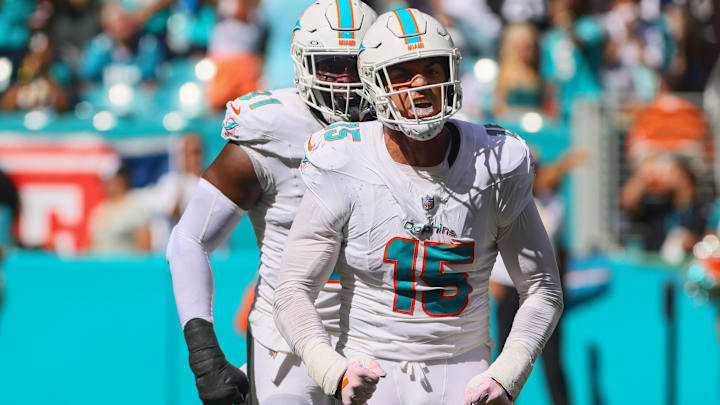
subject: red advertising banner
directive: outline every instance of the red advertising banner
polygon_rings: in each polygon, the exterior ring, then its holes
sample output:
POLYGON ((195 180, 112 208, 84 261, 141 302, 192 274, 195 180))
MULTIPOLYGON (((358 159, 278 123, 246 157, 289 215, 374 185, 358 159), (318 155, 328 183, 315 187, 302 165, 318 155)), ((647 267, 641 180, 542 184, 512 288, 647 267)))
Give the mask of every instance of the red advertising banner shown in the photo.
POLYGON ((81 134, 41 137, 26 134, 0 134, 0 168, 8 174, 18 188, 21 204, 19 219, 14 230, 19 241, 25 246, 42 248, 69 254, 80 253, 87 249, 90 243, 88 228, 90 213, 105 197, 102 177, 115 171, 119 165, 119 157, 109 144, 99 137, 89 134, 81 134))

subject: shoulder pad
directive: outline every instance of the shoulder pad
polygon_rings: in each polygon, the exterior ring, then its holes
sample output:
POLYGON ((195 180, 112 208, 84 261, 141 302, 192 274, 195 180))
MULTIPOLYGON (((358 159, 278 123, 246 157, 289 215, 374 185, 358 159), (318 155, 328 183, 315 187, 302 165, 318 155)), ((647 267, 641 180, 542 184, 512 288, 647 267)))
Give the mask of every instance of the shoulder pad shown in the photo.
POLYGON ((226 103, 226 112, 221 135, 224 139, 247 143, 266 143, 272 138, 267 135, 272 135, 275 131, 278 124, 287 114, 285 110, 289 107, 287 102, 292 89, 283 89, 274 91, 254 91, 226 103))
POLYGON ((495 174, 500 179, 522 173, 534 173, 534 163, 532 154, 527 144, 519 135, 496 124, 485 124, 483 128, 487 136, 488 148, 492 150, 490 157, 495 162, 491 162, 490 167, 494 168, 495 174))
POLYGON ((308 161, 319 168, 326 170, 336 170, 345 166, 359 150, 359 144, 362 140, 361 135, 361 128, 359 123, 338 122, 328 126, 322 130, 312 134, 305 145, 305 155, 308 161))

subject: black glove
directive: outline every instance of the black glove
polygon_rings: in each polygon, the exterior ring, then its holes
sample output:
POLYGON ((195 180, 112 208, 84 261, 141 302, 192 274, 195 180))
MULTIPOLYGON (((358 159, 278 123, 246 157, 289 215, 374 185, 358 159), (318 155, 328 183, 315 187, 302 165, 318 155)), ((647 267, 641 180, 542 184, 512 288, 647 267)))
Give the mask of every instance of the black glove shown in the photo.
POLYGON ((194 318, 187 322, 184 328, 184 333, 189 352, 189 361, 190 367, 195 376, 200 399, 204 405, 242 405, 249 391, 249 380, 245 373, 228 362, 220 348, 211 323, 199 318, 194 318))

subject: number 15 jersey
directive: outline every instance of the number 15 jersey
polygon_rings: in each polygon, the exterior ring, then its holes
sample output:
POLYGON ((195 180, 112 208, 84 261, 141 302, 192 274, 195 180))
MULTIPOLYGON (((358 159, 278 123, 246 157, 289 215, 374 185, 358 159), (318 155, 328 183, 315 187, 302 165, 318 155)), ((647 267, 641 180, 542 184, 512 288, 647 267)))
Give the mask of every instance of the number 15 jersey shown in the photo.
POLYGON ((422 361, 451 358, 481 345, 493 346, 489 333, 488 278, 497 254, 496 240, 501 229, 509 225, 532 200, 533 167, 531 154, 525 142, 512 133, 494 125, 483 126, 452 120, 448 122, 459 130, 459 148, 453 164, 425 169, 398 164, 391 157, 386 147, 381 122, 338 123, 312 135, 306 146, 306 156, 301 165, 303 178, 323 209, 318 215, 325 215, 342 230, 342 240, 336 269, 341 279, 341 336, 338 349, 346 354, 360 352, 381 359, 422 361))

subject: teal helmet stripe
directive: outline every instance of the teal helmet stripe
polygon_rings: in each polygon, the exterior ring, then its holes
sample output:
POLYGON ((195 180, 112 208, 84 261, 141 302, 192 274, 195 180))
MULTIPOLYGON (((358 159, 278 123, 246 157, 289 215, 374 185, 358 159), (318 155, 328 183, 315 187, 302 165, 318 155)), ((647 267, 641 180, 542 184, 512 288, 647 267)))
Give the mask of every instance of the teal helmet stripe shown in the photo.
POLYGON ((421 42, 419 31, 417 24, 412 13, 409 9, 405 8, 406 9, 399 9, 394 11, 401 25, 403 32, 406 37, 406 43, 411 44, 421 42))
MULTIPOLYGON (((351 30, 355 28, 351 0, 337 0, 337 4, 339 21, 339 25, 340 29, 345 30, 351 30)), ((354 31, 342 31, 340 34, 340 38, 345 39, 354 39, 354 31)))

